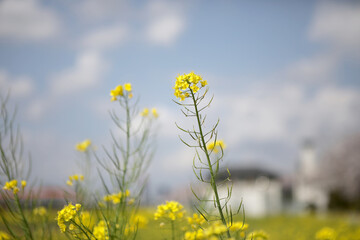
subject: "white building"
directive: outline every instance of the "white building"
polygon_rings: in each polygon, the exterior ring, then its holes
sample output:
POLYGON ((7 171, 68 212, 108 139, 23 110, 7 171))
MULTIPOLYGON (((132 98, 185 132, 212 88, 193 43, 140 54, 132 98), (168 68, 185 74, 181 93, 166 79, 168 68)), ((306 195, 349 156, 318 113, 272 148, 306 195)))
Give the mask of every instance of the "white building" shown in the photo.
MULTIPOLYGON (((233 211, 237 209, 240 203, 242 202, 247 216, 256 217, 262 217, 266 215, 279 213, 282 209, 282 184, 278 176, 270 172, 256 168, 243 168, 239 169, 231 169, 231 179, 233 184, 231 200, 227 203, 232 207, 233 211)), ((226 198, 228 190, 226 186, 219 186, 219 195, 226 198)))
POLYGON ((297 207, 301 210, 312 209, 322 211, 326 211, 329 198, 328 200, 328 193, 321 184, 318 177, 320 169, 317 156, 314 145, 311 141, 307 140, 304 144, 300 153, 300 157, 297 172, 293 190, 294 194, 294 200, 297 207))

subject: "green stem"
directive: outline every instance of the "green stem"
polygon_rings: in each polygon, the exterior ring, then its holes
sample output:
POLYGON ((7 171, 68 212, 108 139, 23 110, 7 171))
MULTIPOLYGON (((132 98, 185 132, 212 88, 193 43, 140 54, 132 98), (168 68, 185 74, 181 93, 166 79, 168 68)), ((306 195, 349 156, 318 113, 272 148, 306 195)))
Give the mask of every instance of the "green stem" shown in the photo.
POLYGON ((175 230, 174 221, 171 221, 172 236, 172 240, 175 240, 175 230))
MULTIPOLYGON (((190 89, 191 94, 194 104, 195 111, 198 125, 200 134, 201 142, 203 150, 205 153, 207 160, 211 177, 211 181, 210 183, 214 192, 215 196, 216 205, 221 218, 222 223, 226 226, 227 226, 226 220, 224 216, 220 202, 220 200, 215 180, 214 172, 212 166, 209 153, 208 153, 202 129, 199 113, 197 106, 197 105, 193 91, 190 89)), ((229 230, 227 230, 227 235, 229 239, 231 236, 229 230)))
POLYGON ((29 237, 29 239, 33 240, 33 238, 31 230, 29 225, 24 214, 22 207, 21 207, 19 199, 17 194, 14 194, 14 195, 16 202, 18 208, 21 216, 22 218, 22 220, 25 225, 26 229, 27 237, 29 237))

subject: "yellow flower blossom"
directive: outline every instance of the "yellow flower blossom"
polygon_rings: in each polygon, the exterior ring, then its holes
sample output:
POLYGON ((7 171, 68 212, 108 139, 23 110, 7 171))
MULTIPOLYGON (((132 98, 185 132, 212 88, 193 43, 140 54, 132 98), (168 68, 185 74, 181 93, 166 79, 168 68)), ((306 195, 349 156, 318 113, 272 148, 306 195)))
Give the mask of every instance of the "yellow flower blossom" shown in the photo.
POLYGON ((24 179, 23 181, 22 179, 21 184, 22 189, 24 189, 26 187, 27 183, 24 179))
POLYGON ((84 140, 83 142, 76 144, 76 150, 80 151, 81 152, 85 152, 91 144, 91 141, 88 139, 84 140))
POLYGON ((197 75, 193 72, 190 72, 192 73, 181 75, 179 75, 176 79, 175 86, 172 88, 176 91, 174 91, 174 95, 182 101, 189 97, 191 92, 194 93, 198 92, 199 90, 207 85, 207 81, 206 80, 202 80, 201 76, 197 75), (200 86, 198 86, 199 81, 200 82, 200 86))
POLYGON ((132 91, 132 87, 130 83, 126 83, 125 85, 124 83, 124 88, 126 91, 131 92, 132 91))
POLYGON ((188 218, 188 223, 190 224, 193 229, 198 229, 199 226, 203 225, 206 221, 202 215, 195 213, 194 213, 192 217, 188 217, 187 220, 188 218))
POLYGON ((93 234, 96 240, 108 240, 109 238, 108 231, 108 227, 105 221, 102 220, 101 219, 95 227, 94 225, 93 234))
POLYGON ((148 116, 149 112, 149 109, 148 108, 144 108, 142 112, 141 111, 141 116, 145 117, 148 116))
POLYGON ((165 219, 173 221, 177 219, 179 219, 183 218, 185 211, 183 210, 183 206, 179 203, 175 201, 167 201, 166 204, 159 205, 154 215, 155 220, 161 219, 165 219))
POLYGON ((336 235, 337 235, 334 229, 327 227, 325 227, 321 229, 317 232, 315 236, 316 240, 332 240, 336 239, 336 235))
POLYGON ((72 203, 67 204, 69 205, 64 206, 64 207, 62 210, 58 211, 58 215, 56 219, 58 223, 59 229, 60 227, 61 232, 65 232, 66 230, 66 223, 67 223, 74 219, 81 207, 81 205, 80 204, 72 205, 72 203))
POLYGON ((250 233, 247 236, 246 240, 265 240, 269 239, 268 233, 267 235, 264 231, 254 231, 250 233))
POLYGON ((152 110, 152 114, 156 119, 159 115, 156 108, 152 108, 151 112, 152 110))
POLYGON ((10 240, 11 239, 10 234, 9 236, 6 232, 0 231, 0 240, 10 240))
POLYGON ((82 181, 84 180, 84 176, 82 175, 76 175, 78 174, 69 176, 69 180, 66 181, 66 183, 67 185, 72 186, 74 181, 80 181, 78 180, 82 181))
MULTIPOLYGON (((14 179, 14 180, 9 181, 11 182, 6 182, 4 187, 3 188, 4 190, 13 191, 13 194, 17 194, 19 192, 19 188, 17 187, 18 181, 14 179)), ((23 184, 24 179, 22 182, 23 184)))
POLYGON ((207 144, 207 149, 214 152, 215 153, 217 153, 226 148, 226 146, 223 140, 216 140, 216 142, 211 142, 207 144))
POLYGON ((124 199, 130 196, 130 191, 128 190, 127 189, 124 193, 120 192, 108 195, 106 195, 103 197, 103 201, 108 202, 112 202, 113 204, 117 204, 121 202, 124 199))
POLYGON ((123 96, 123 87, 122 85, 118 85, 115 89, 113 89, 110 91, 111 101, 116 101, 118 96, 123 96))
POLYGON ((41 206, 41 207, 34 208, 33 210, 33 214, 37 216, 46 216, 47 213, 47 209, 45 207, 41 206))

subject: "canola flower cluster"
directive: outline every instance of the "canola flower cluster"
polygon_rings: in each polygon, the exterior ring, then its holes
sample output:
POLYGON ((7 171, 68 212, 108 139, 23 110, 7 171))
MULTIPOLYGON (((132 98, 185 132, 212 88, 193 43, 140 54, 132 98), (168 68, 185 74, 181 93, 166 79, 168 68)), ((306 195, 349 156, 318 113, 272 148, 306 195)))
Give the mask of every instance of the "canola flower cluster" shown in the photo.
POLYGON ((167 201, 166 204, 159 205, 154 215, 155 220, 157 220, 161 219, 174 221, 177 219, 182 219, 185 213, 184 207, 179 203, 175 201, 167 201))
MULTIPOLYGON (((141 111, 141 116, 146 117, 148 117, 150 112, 148 108, 144 108, 142 112, 141 111)), ((156 108, 152 108, 151 111, 152 115, 154 118, 158 118, 159 115, 156 108)))
POLYGON ((265 240, 269 239, 269 238, 268 234, 263 231, 254 231, 250 233, 249 233, 246 239, 247 240, 265 240))
POLYGON ((202 79, 201 75, 197 75, 193 72, 188 73, 190 74, 179 75, 176 79, 175 86, 172 88, 175 89, 174 95, 182 101, 186 98, 190 97, 190 93, 193 92, 194 94, 199 91, 199 89, 206 86, 207 85, 207 81, 202 79))
MULTIPOLYGON (((127 190, 123 193, 124 192, 120 192, 112 194, 106 195, 103 197, 103 201, 108 202, 112 202, 113 204, 117 204, 119 203, 126 198, 130 196, 130 192, 131 191, 127 190)), ((130 199, 129 203, 132 203, 133 201, 134 200, 130 199)))
POLYGON ((189 217, 187 218, 188 222, 190 225, 192 229, 196 229, 200 227, 205 223, 206 223, 206 222, 205 218, 201 215, 196 213, 194 213, 192 217, 189 217))
MULTIPOLYGON (((17 194, 19 191, 20 190, 18 186, 18 181, 14 179, 15 180, 12 180, 8 182, 6 182, 3 188, 4 190, 13 191, 13 194, 17 194)), ((28 183, 24 180, 22 180, 21 183, 21 188, 24 189, 27 184, 28 183)))
POLYGON ((145 228, 148 223, 148 222, 147 218, 141 215, 137 214, 136 215, 132 215, 129 221, 126 225, 124 234, 127 236, 131 233, 133 233, 137 231, 137 230, 141 228, 145 228))
POLYGON ((107 240, 109 239, 108 228, 108 227, 105 221, 104 220, 100 220, 96 226, 94 226, 93 233, 93 239, 100 240, 107 240))
POLYGON ((0 240, 10 240, 11 239, 10 234, 9 236, 6 232, 0 231, 0 240))
POLYGON ((76 144, 75 148, 77 148, 75 149, 81 152, 83 152, 87 151, 88 147, 91 145, 91 141, 88 139, 84 140, 83 142, 76 144))
MULTIPOLYGON (((221 236, 226 233, 228 229, 232 232, 244 239, 245 236, 245 232, 248 228, 248 224, 246 224, 242 222, 235 222, 231 225, 227 226, 227 227, 220 222, 218 221, 214 222, 206 227, 204 223, 206 222, 204 222, 194 228, 192 221, 188 221, 193 229, 193 231, 189 231, 185 232, 184 240, 202 240, 209 239, 213 240, 222 239, 221 236)), ((263 238, 264 240, 268 238, 263 238)), ((199 219, 198 217, 195 219, 199 219)))
POLYGON ((226 145, 223 140, 216 140, 216 142, 214 141, 207 144, 207 149, 210 151, 214 151, 212 152, 217 153, 225 149, 226 147, 226 145))
POLYGON ((327 227, 323 227, 325 228, 320 229, 316 234, 315 236, 316 240, 335 240, 337 235, 334 229, 327 227))
MULTIPOLYGON (((110 91, 111 101, 115 101, 118 100, 118 97, 123 97, 124 95, 124 90, 128 93, 127 96, 130 100, 133 96, 132 92, 132 87, 130 83, 125 83, 124 86, 120 85, 119 85, 115 88, 110 91)), ((126 97, 126 94, 125 95, 126 97)))
MULTIPOLYGON (((74 220, 77 214, 81 207, 81 204, 76 204, 75 206, 71 203, 67 204, 69 205, 64 206, 64 207, 62 210, 58 211, 58 215, 56 219, 58 223, 59 229, 60 227, 61 232, 65 232, 66 230, 66 223, 67 223, 74 220)), ((69 230, 73 230, 74 226, 72 224, 69 226, 69 230)))
POLYGON ((82 181, 84 180, 84 176, 83 175, 79 175, 77 174, 75 175, 69 176, 69 180, 67 180, 66 184, 70 186, 72 186, 74 181, 82 181))
POLYGON ((41 206, 41 207, 34 208, 33 210, 33 214, 36 216, 40 216, 42 217, 47 215, 47 209, 45 207, 41 206))

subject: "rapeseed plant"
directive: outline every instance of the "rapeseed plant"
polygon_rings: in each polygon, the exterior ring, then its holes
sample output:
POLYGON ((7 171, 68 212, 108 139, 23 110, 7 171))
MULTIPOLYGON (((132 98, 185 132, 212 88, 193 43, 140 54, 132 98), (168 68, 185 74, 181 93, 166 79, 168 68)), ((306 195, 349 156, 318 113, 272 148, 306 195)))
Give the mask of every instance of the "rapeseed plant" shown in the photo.
MULTIPOLYGON (((219 121, 208 131, 205 130, 205 121, 206 117, 202 113, 210 104, 212 102, 213 98, 203 104, 203 102, 209 89, 207 87, 204 91, 200 91, 207 86, 207 81, 200 76, 192 72, 188 74, 180 75, 176 78, 174 95, 180 102, 174 101, 184 109, 181 110, 186 117, 195 118, 195 125, 192 130, 187 130, 177 125, 179 129, 188 134, 193 141, 192 143, 187 142, 180 138, 183 143, 189 147, 195 148, 195 154, 193 165, 194 172, 198 180, 202 182, 210 185, 214 196, 213 204, 218 212, 218 217, 214 217, 203 206, 194 206, 197 210, 207 221, 220 220, 222 227, 225 231, 220 233, 219 235, 225 234, 229 239, 232 236, 227 226, 232 223, 233 214, 231 208, 227 203, 230 199, 231 195, 231 188, 228 188, 228 195, 224 197, 219 196, 218 189, 217 175, 219 170, 220 162, 222 160, 225 146, 223 141, 217 139, 217 128, 219 121), (205 179, 203 175, 204 170, 209 176, 210 180, 205 179), (181 102, 189 99, 185 104, 181 102), (197 163, 194 161, 197 159, 197 163)), ((195 196, 200 203, 206 202, 209 200, 201 198, 192 190, 195 196)), ((239 207, 237 213, 239 212, 241 206, 240 202, 239 207)))

